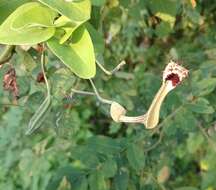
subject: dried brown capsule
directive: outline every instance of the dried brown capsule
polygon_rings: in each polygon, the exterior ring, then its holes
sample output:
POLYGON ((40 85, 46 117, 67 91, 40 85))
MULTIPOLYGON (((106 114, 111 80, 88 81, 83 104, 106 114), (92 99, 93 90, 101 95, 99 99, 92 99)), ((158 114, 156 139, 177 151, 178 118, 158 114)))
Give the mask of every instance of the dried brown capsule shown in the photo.
POLYGON ((11 92, 16 99, 20 98, 19 97, 19 91, 16 79, 16 72, 14 68, 10 68, 5 74, 3 78, 3 87, 5 91, 7 91, 11 92))

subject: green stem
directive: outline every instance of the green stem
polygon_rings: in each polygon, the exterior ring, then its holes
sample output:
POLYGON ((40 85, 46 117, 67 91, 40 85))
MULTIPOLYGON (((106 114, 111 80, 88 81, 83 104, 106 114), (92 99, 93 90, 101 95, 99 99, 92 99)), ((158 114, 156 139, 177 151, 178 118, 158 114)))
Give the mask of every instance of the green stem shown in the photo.
POLYGON ((103 72, 108 75, 112 75, 119 70, 122 66, 126 64, 126 62, 124 60, 119 63, 112 71, 109 71, 103 67, 101 63, 97 60, 96 61, 97 64, 103 72))
POLYGON ((94 91, 96 96, 97 96, 98 100, 102 102, 103 103, 108 104, 112 104, 113 101, 102 98, 99 94, 98 91, 93 82, 92 79, 89 79, 91 85, 94 91))
POLYGON ((71 89, 71 92, 74 93, 85 95, 89 95, 91 96, 94 95, 92 96, 97 95, 95 93, 87 91, 83 91, 74 89, 71 89))
POLYGON ((47 96, 51 97, 50 96, 50 89, 47 77, 45 71, 44 64, 45 66, 45 53, 43 50, 41 57, 41 65, 42 71, 44 78, 47 90, 47 96))

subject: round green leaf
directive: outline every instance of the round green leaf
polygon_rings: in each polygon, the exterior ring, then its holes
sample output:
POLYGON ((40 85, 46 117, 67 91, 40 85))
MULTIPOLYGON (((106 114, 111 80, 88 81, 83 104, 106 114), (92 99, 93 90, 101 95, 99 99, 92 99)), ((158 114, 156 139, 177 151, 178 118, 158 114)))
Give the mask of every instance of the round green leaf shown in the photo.
POLYGON ((57 15, 57 13, 51 9, 42 5, 42 4, 35 2, 31 3, 27 3, 21 6, 15 11, 14 15, 14 19, 12 24, 11 27, 16 30, 21 29, 22 29, 25 27, 33 27, 37 26, 46 27, 52 27, 53 25, 54 20, 57 15))
POLYGON ((72 42, 68 44, 60 44, 59 39, 55 38, 56 37, 51 38, 48 42, 48 46, 55 55, 68 67, 78 76, 82 78, 88 79, 94 77, 94 76, 96 72, 95 60, 94 49, 90 36, 86 28, 82 27, 81 27, 74 31, 74 32, 72 36, 73 42, 72 42))
POLYGON ((14 21, 18 21, 19 24, 14 26, 18 26, 20 27, 22 25, 26 26, 31 23, 37 24, 37 21, 39 25, 44 24, 50 23, 51 18, 54 20, 55 15, 54 12, 47 8, 43 7, 44 10, 45 8, 47 12, 46 14, 50 16, 46 19, 40 15, 38 15, 38 11, 37 11, 33 13, 31 9, 28 10, 31 11, 34 16, 25 19, 22 15, 22 11, 26 8, 33 7, 37 6, 39 10, 43 6, 37 3, 28 3, 21 6, 12 13, 5 21, 0 27, 0 43, 4 44, 15 45, 31 45, 39 43, 47 40, 53 36, 55 32, 55 28, 51 27, 43 27, 39 26, 31 27, 25 27, 21 29, 17 30, 11 26, 16 22, 14 21), (18 18, 20 17, 24 19, 24 20, 18 18), (41 17, 40 19, 35 17, 41 17))
POLYGON ((38 0, 42 3, 59 12, 60 14, 65 16, 69 18, 71 21, 76 22, 84 22, 90 19, 91 5, 91 4, 90 0, 89 0, 71 1, 73 2, 62 0, 55 1, 51 0, 38 0))

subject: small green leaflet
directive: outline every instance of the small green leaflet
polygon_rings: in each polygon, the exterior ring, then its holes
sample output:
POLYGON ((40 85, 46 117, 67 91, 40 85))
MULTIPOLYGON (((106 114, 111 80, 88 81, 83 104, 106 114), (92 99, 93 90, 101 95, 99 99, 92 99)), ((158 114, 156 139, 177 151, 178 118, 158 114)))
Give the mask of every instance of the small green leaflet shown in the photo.
POLYGON ((212 107, 207 99, 201 97, 199 98, 198 98, 194 101, 191 103, 187 105, 190 110, 196 113, 205 114, 210 114, 214 113, 214 108, 212 107))
POLYGON ((145 164, 145 160, 144 151, 140 146, 139 148, 139 145, 134 144, 130 144, 127 149, 127 158, 131 167, 137 171, 141 170, 141 168, 142 170, 145 164))
POLYGON ((89 176, 88 181, 89 179, 89 184, 90 190, 108 190, 108 188, 106 184, 106 181, 105 181, 103 173, 101 171, 97 171, 93 173, 89 176))
POLYGON ((125 168, 120 168, 114 178, 114 184, 115 190, 126 190, 128 189, 129 175, 128 170, 125 168))

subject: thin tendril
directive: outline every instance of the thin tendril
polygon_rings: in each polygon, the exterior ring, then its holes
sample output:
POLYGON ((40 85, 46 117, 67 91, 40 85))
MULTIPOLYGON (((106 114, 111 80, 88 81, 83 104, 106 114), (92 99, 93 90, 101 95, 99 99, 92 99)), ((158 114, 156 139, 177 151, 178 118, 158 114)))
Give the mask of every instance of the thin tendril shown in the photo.
POLYGON ((94 95, 92 96, 97 95, 95 93, 87 91, 83 91, 74 89, 71 89, 71 93, 72 91, 71 95, 71 97, 73 93, 76 93, 86 95, 94 95))
POLYGON ((93 82, 92 79, 89 79, 91 85, 94 91, 96 96, 97 96, 98 100, 102 102, 103 103, 108 104, 112 104, 113 101, 102 98, 99 94, 98 91, 93 82))
POLYGON ((99 95, 98 91, 95 86, 92 80, 90 78, 89 80, 91 85, 94 91, 95 92, 84 91, 73 89, 71 89, 71 93, 72 91, 71 95, 71 97, 73 93, 75 93, 85 95, 96 96, 99 101, 106 104, 112 104, 113 101, 103 98, 99 95))
POLYGON ((97 65, 99 66, 102 71, 108 75, 112 75, 119 70, 120 70, 121 67, 127 63, 124 61, 124 60, 119 63, 112 71, 109 71, 103 67, 101 63, 97 60, 96 61, 97 65))

